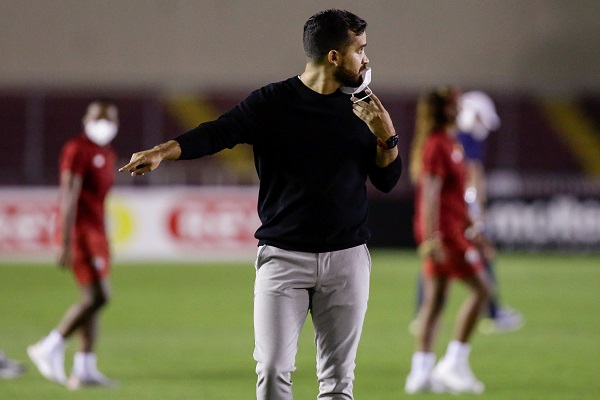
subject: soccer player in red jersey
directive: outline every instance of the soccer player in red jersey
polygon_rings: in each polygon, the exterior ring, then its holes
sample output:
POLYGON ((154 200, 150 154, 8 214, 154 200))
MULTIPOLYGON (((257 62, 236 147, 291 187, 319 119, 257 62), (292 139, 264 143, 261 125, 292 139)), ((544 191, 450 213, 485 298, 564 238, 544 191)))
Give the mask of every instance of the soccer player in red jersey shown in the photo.
POLYGON ((104 205, 106 196, 114 182, 116 155, 110 144, 118 130, 118 111, 115 105, 106 101, 91 102, 83 119, 84 132, 68 141, 64 146, 60 158, 60 198, 58 222, 60 251, 58 262, 61 267, 70 267, 81 290, 81 300, 69 308, 57 326, 45 338, 27 348, 28 354, 42 375, 48 379, 68 386, 73 389, 89 385, 112 386, 116 384, 97 370, 94 348, 98 329, 99 312, 109 301, 109 281, 110 263, 109 246, 105 226, 104 205), (66 341, 76 331, 80 337, 80 348, 74 357, 73 372, 67 381, 64 368, 64 357, 66 341))
POLYGON ((485 387, 472 373, 468 360, 470 349, 469 341, 476 325, 481 310, 485 305, 489 295, 489 289, 483 263, 475 246, 468 234, 471 223, 464 197, 467 173, 463 150, 456 138, 457 91, 451 88, 443 87, 427 93, 419 99, 415 132, 411 153, 411 177, 417 186, 415 204, 414 232, 422 262, 424 285, 424 300, 419 312, 420 325, 416 351, 413 355, 411 369, 406 381, 405 392, 410 393, 429 391, 441 391, 481 393, 485 387), (458 314, 454 338, 450 343, 444 356, 437 364, 433 351, 436 332, 444 306, 451 279, 461 279, 471 291, 458 314))
MULTIPOLYGON (((485 311, 485 316, 478 324, 479 331, 485 334, 513 332, 521 328, 524 323, 524 317, 520 312, 509 307, 501 301, 495 269, 495 247, 488 237, 485 226, 485 213, 487 204, 486 175, 484 164, 486 154, 485 147, 485 142, 490 132, 499 128, 500 124, 500 118, 496 112, 496 108, 492 99, 482 91, 475 90, 461 94, 458 101, 460 109, 456 119, 457 129, 457 138, 464 151, 466 165, 468 170, 465 197, 470 217, 473 223, 471 231, 476 238, 475 242, 478 246, 484 263, 492 291, 485 311)), ((417 291, 417 312, 422 302, 422 278, 419 276, 417 291)), ((415 337, 418 333, 419 323, 417 317, 409 324, 409 330, 415 337)))

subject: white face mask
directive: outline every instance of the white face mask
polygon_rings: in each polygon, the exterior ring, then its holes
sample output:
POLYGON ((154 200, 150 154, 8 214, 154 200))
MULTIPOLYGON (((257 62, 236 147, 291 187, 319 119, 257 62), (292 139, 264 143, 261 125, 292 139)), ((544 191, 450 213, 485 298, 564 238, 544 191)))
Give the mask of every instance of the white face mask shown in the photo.
POLYGON ((112 141, 116 135, 118 130, 117 124, 111 121, 104 119, 100 119, 87 122, 84 129, 87 137, 93 142, 100 146, 104 146, 112 141))
MULTIPOLYGON (((343 93, 353 95, 361 92, 368 88, 371 81, 371 68, 367 67, 365 71, 361 74, 362 78, 362 83, 357 87, 352 87, 342 86, 340 89, 343 93)), ((358 101, 364 100, 371 95, 367 95, 367 96, 361 99, 357 100, 358 101)))

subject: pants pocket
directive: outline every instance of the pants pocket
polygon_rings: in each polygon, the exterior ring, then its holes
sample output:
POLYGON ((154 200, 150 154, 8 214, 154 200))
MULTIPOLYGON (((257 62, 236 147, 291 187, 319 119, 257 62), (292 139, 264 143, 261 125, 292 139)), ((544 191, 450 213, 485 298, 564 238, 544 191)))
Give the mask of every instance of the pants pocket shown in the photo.
POLYGON ((261 245, 260 247, 259 245, 257 252, 257 256, 254 264, 256 272, 257 271, 259 270, 261 265, 262 265, 262 256, 264 252, 267 247, 267 245, 261 245))

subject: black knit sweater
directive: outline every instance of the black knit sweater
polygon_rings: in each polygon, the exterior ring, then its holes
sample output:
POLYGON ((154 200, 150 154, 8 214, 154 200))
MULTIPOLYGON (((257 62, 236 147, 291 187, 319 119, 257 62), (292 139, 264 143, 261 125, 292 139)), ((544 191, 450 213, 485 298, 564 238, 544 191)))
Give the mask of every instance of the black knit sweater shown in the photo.
POLYGON ((365 243, 370 235, 367 225, 368 208, 366 182, 367 176, 376 188, 384 192, 390 191, 399 179, 402 167, 400 157, 383 169, 376 166, 376 139, 363 121, 353 114, 350 97, 339 91, 329 95, 316 93, 304 85, 297 76, 281 82, 270 84, 250 94, 246 99, 214 121, 205 123, 175 138, 181 148, 181 159, 193 159, 212 154, 240 143, 247 143, 253 146, 255 166, 260 180, 258 212, 262 224, 255 235, 260 244, 266 244, 289 250, 309 252, 324 252, 344 249, 365 243))

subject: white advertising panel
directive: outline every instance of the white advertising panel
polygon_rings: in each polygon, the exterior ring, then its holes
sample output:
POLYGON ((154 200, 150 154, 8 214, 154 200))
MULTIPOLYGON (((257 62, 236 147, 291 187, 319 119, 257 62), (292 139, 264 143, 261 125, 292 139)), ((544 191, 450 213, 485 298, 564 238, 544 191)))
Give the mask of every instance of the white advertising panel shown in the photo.
MULTIPOLYGON (((257 244, 254 233, 260 224, 256 211, 258 189, 254 187, 242 188, 208 188, 167 187, 158 189, 115 188, 107 199, 107 227, 111 241, 112 251, 115 261, 165 261, 174 260, 200 261, 210 259, 244 259, 253 260, 257 244)), ((56 252, 55 237, 58 206, 58 189, 0 189, 0 261, 52 260, 56 252)))

